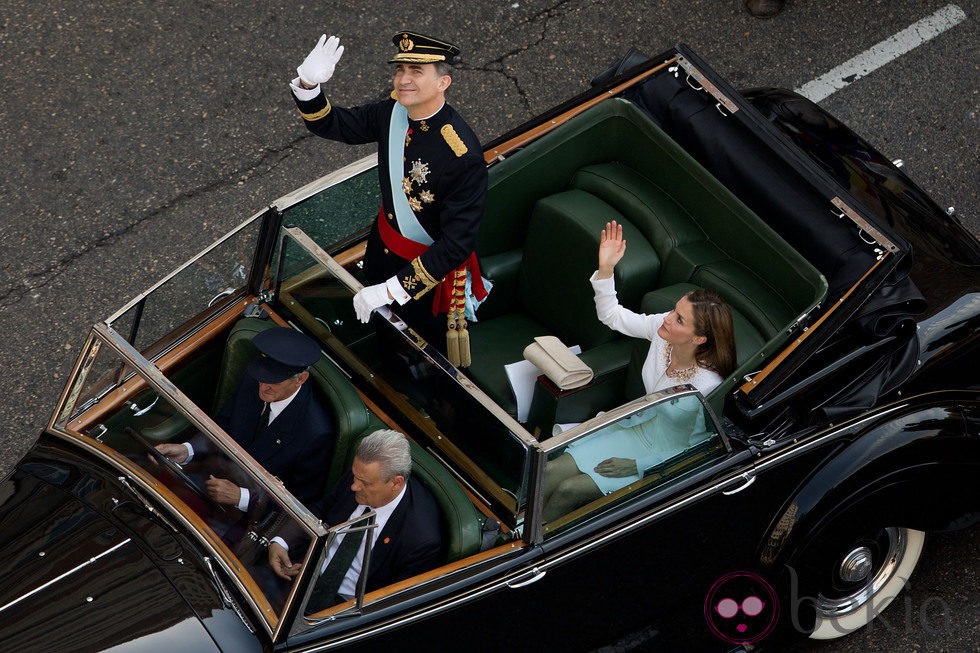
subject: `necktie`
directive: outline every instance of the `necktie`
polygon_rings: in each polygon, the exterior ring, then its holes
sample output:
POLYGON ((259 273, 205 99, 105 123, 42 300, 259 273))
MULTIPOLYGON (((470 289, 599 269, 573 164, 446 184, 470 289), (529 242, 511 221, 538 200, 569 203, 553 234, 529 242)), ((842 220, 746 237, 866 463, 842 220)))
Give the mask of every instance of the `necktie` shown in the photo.
POLYGON ((248 446, 254 443, 259 434, 268 424, 268 420, 270 413, 268 403, 263 403, 263 406, 258 417, 257 417, 250 442, 245 446, 248 446))
MULTIPOLYGON (((365 531, 374 521, 373 517, 365 522, 357 522, 352 525, 356 530, 346 534, 318 579, 311 594, 306 610, 307 614, 314 613, 336 604, 338 591, 350 567, 363 540, 365 531)), ((360 517, 371 509, 366 507, 355 517, 360 517)), ((360 573, 366 573, 363 568, 360 573)))

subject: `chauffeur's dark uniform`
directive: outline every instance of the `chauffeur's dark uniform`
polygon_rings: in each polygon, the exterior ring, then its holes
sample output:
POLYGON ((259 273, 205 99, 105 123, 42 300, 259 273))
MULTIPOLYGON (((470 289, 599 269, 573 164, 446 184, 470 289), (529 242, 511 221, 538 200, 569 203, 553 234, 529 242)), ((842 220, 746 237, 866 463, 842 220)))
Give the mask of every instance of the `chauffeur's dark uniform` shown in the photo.
MULTIPOLYGON (((348 109, 332 106, 322 93, 310 101, 295 101, 309 131, 322 137, 350 144, 377 142, 379 158, 378 171, 383 203, 381 212, 371 231, 366 251, 365 270, 369 283, 380 283, 394 275, 411 297, 418 301, 448 274, 464 263, 475 249, 479 225, 484 209, 487 186, 487 173, 479 140, 458 113, 447 103, 431 119, 411 120, 405 146, 402 188, 392 189, 388 169, 389 126, 394 99, 348 109), (398 239, 398 225, 392 210, 392 192, 404 192, 422 228, 433 238, 433 244, 419 254, 398 256, 393 245, 398 239)), ((433 322, 433 302, 413 301, 395 309, 414 327, 433 322)))
POLYGON ((321 498, 325 490, 324 479, 335 449, 336 438, 330 414, 315 396, 311 382, 304 383, 298 390, 297 395, 272 423, 256 427, 264 405, 258 394, 258 381, 244 374, 235 395, 225 403, 214 420, 239 444, 271 474, 282 480, 288 490, 304 504, 309 505, 321 498))

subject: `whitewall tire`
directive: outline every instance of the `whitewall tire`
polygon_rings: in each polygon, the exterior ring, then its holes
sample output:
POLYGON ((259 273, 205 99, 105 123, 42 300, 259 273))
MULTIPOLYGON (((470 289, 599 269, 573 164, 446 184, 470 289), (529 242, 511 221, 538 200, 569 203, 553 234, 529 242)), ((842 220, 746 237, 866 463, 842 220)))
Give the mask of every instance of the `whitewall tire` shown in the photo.
POLYGON ((834 589, 820 589, 815 600, 815 622, 810 639, 835 639, 848 634, 868 624, 887 607, 905 586, 919 559, 925 538, 923 531, 897 527, 882 528, 873 537, 856 540, 854 545, 835 561, 832 574, 834 589))

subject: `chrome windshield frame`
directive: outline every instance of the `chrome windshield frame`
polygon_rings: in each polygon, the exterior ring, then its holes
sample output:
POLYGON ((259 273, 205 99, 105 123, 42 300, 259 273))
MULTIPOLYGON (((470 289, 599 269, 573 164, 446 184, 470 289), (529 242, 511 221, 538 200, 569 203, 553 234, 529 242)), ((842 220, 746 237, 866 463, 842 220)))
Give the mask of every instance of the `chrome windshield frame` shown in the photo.
MULTIPOLYGON (((291 494, 213 421, 209 415, 189 398, 154 365, 143 357, 126 339, 105 323, 96 323, 89 339, 108 349, 152 390, 172 405, 232 461, 248 474, 253 482, 275 500, 293 522, 298 524, 313 543, 319 541, 329 532, 322 522, 291 494)), ((206 533, 199 533, 197 526, 175 506, 167 514, 183 525, 188 532, 194 534, 196 541, 212 555, 247 601, 268 635, 274 639, 288 628, 285 618, 298 593, 299 584, 294 584, 281 611, 271 620, 260 600, 252 596, 252 590, 239 580, 239 574, 250 574, 228 559, 227 554, 216 547, 206 533)), ((53 417, 47 429, 55 435, 84 447, 126 475, 121 478, 134 483, 160 506, 171 506, 170 501, 120 460, 87 436, 57 425, 53 417)))

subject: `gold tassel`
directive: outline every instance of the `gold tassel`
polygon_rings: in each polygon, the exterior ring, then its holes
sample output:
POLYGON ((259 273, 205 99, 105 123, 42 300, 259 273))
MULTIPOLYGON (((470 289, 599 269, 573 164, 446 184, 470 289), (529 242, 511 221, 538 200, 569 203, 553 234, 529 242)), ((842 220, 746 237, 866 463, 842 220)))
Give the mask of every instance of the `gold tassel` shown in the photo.
POLYGON ((458 367, 469 367, 472 362, 471 358, 469 334, 465 317, 460 317, 458 321, 459 349, 460 361, 458 367))
POLYGON ((471 363, 470 341, 465 316, 465 302, 466 268, 454 270, 452 294, 447 319, 447 355, 450 363, 457 367, 468 367, 471 363))
POLYGON ((454 311, 450 308, 448 319, 446 339, 447 345, 447 354, 449 362, 454 366, 460 366, 459 336, 457 332, 454 311))

